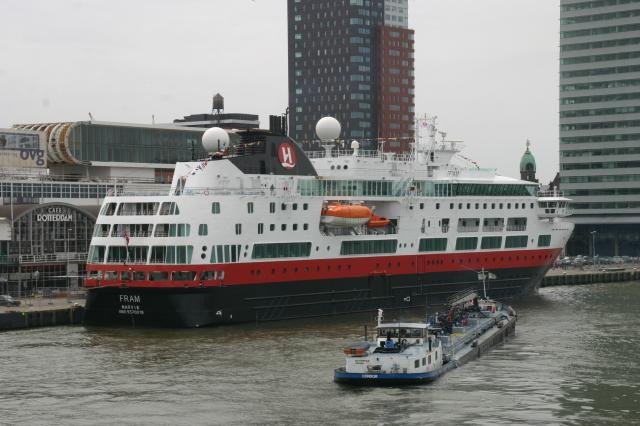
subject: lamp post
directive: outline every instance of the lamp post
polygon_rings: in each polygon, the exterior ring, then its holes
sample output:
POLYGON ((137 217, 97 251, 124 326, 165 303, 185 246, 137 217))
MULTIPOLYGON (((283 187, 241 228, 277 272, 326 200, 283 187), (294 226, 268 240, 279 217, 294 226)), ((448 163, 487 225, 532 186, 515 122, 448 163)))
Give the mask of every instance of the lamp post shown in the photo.
POLYGON ((593 269, 595 272, 596 266, 596 258, 595 243, 595 239, 597 231, 596 232, 595 230, 590 232, 592 236, 592 249, 593 265, 593 269))
POLYGON ((70 259, 71 253, 70 246, 71 234, 73 230, 72 228, 67 228, 67 251, 66 272, 67 295, 69 294, 70 282, 69 275, 70 263, 70 259))

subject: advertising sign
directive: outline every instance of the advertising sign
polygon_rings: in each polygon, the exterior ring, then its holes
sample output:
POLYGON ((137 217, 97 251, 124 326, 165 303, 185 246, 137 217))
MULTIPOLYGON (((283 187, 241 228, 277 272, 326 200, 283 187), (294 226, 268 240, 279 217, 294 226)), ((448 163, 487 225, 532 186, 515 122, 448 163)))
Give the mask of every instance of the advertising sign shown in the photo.
POLYGON ((45 135, 39 132, 18 130, 14 129, 0 129, 0 168, 5 167, 21 167, 42 168, 46 167, 45 144, 45 135))

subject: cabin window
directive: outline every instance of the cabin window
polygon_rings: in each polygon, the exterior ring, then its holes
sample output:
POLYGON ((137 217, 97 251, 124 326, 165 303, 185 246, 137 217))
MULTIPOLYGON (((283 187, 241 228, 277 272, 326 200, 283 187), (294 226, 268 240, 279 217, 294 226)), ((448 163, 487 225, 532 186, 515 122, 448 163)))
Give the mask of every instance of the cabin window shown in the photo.
POLYGON ((147 246, 110 246, 107 253, 107 263, 146 263, 148 248, 147 246))
POLYGON ((133 280, 138 281, 143 281, 146 279, 145 272, 141 271, 134 271, 133 274, 133 280))
POLYGON ((527 247, 527 244, 528 238, 525 234, 521 236, 507 236, 505 239, 505 248, 523 248, 527 247))
MULTIPOLYGON (((176 215, 180 214, 179 208, 175 202, 163 202, 162 205, 160 209, 160 215, 176 215)), ((147 204, 149 203, 144 203, 147 204)))
POLYGON ((426 364, 426 358, 422 358, 422 365, 425 366, 426 364))
POLYGON ((241 245, 217 245, 212 247, 211 255, 210 260, 211 263, 230 263, 239 261, 241 250, 241 245))
POLYGON ((276 209, 276 207, 275 202, 270 202, 269 209, 270 213, 275 213, 276 209))
POLYGON ((272 231, 275 231, 275 224, 270 224, 269 228, 271 232, 272 231))
POLYGON ((149 275, 149 280, 152 281, 168 280, 168 272, 161 272, 158 271, 154 272, 150 272, 149 275))
POLYGON ((292 227, 293 231, 297 231, 298 227, 298 224, 292 224, 292 227))
POLYGON ((105 237, 109 236, 109 232, 111 227, 111 225, 107 224, 96 224, 94 230, 93 236, 96 237, 105 237))
POLYGON ((175 264, 190 264, 193 250, 193 246, 152 246, 151 250, 150 263, 175 264))
MULTIPOLYGON (((128 216, 154 215, 158 212, 159 203, 147 202, 149 203, 122 203, 118 208, 117 215, 128 216)), ((171 203, 162 203, 165 204, 173 204, 171 203)))
POLYGON ((299 257, 309 257, 311 250, 311 242, 295 242, 293 243, 276 243, 254 244, 252 254, 252 259, 282 258, 299 257))
POLYGON ((218 202, 213 202, 212 205, 212 214, 220 214, 221 210, 220 207, 220 203, 218 202))
POLYGON ((423 210, 424 208, 424 203, 420 203, 420 209, 423 210))
POLYGON ((308 210, 308 203, 303 203, 303 210, 308 210))
POLYGON ((248 202, 247 205, 247 212, 250 214, 254 213, 254 203, 252 202, 248 202))
POLYGON ((116 210, 117 203, 108 203, 104 205, 100 214, 102 215, 109 216, 113 216, 116 210))
POLYGON ((481 244, 481 249, 485 250, 488 249, 500 249, 501 247, 502 241, 502 237, 500 236, 492 236, 488 237, 484 236, 486 237, 482 237, 481 244))
POLYGON ((431 355, 428 355, 428 364, 431 365, 431 355))
POLYGON ((461 237, 456 239, 456 250, 460 251, 461 250, 474 250, 477 248, 477 244, 478 238, 476 237, 461 237))
POLYGON ((176 272, 172 272, 172 280, 175 281, 192 281, 195 279, 196 273, 192 271, 174 271, 176 272))
POLYGON ((264 225, 263 223, 259 223, 258 226, 258 234, 263 234, 264 230, 264 225))
POLYGON ((198 230, 198 235, 201 236, 207 236, 208 234, 208 225, 206 224, 200 224, 198 230))
POLYGON ((91 246, 90 246, 87 258, 88 258, 88 262, 93 263, 102 263, 104 262, 105 250, 105 246, 97 246, 93 245, 91 246))
POLYGON ((440 209, 440 203, 436 203, 436 209, 440 209))
POLYGON ((306 223, 304 224, 303 225, 303 230, 308 230, 308 224, 306 223))
POLYGON ((240 224, 235 224, 235 231, 236 235, 240 235, 242 231, 242 225, 240 224))
POLYGON ((298 204, 297 203, 293 203, 292 206, 292 210, 295 210, 293 211, 297 210, 298 206, 298 204))
POLYGON ((454 203, 450 203, 450 209, 454 209, 454 203))
POLYGON ((201 272, 200 279, 203 280, 215 280, 216 278, 216 271, 203 271, 205 272, 201 272))
POLYGON ((420 360, 418 359, 417 358, 414 362, 414 368, 419 368, 420 364, 420 360))
POLYGON ((551 242, 551 235, 539 235, 538 238, 538 247, 549 247, 551 242))
POLYGON ((397 248, 398 243, 397 240, 370 240, 366 241, 343 241, 341 245, 340 255, 356 255, 380 253, 395 253, 397 248))
POLYGON ((281 224, 281 229, 282 231, 286 231, 286 224, 281 224))
POLYGON ((284 211, 287 209, 287 205, 286 203, 282 203, 281 206, 281 210, 284 211))
POLYGON ((447 238, 424 238, 420 239, 419 248, 419 252, 427 252, 442 251, 446 251, 447 242, 447 238))

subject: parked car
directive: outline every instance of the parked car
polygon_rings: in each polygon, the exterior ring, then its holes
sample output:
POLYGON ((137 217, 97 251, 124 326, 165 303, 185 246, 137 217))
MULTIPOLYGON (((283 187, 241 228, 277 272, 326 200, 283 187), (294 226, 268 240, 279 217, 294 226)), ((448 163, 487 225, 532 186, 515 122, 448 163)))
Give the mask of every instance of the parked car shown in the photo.
POLYGON ((18 306, 20 305, 20 301, 13 299, 11 296, 7 295, 0 295, 0 306, 18 306))

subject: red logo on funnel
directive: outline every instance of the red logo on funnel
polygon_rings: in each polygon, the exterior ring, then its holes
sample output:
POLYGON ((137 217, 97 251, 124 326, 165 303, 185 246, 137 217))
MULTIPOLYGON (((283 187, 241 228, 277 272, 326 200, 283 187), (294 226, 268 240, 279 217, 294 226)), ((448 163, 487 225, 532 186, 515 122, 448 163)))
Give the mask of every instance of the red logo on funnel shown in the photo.
POLYGON ((295 152, 292 146, 288 143, 281 143, 278 148, 278 158, 282 166, 287 169, 291 169, 295 167, 296 163, 296 157, 295 152))

